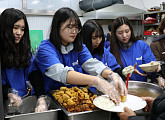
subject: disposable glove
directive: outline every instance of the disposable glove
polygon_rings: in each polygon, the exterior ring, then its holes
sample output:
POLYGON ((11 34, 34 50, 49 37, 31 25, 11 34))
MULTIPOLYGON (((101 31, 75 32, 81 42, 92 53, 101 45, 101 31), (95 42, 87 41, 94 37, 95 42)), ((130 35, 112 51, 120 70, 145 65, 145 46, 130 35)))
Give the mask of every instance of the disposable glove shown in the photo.
POLYGON ((21 105, 22 101, 22 100, 20 96, 18 96, 18 91, 17 91, 14 89, 10 89, 8 94, 9 102, 10 100, 9 106, 18 107, 21 105))
POLYGON ((116 73, 113 72, 109 75, 108 76, 109 78, 112 83, 112 85, 113 83, 116 89, 117 91, 118 89, 119 94, 123 96, 127 96, 127 91, 126 86, 124 82, 120 76, 116 73))
POLYGON ((156 61, 151 61, 150 63, 152 64, 150 65, 159 64, 158 68, 154 71, 157 72, 161 71, 161 66, 160 62, 156 61))
POLYGON ((164 78, 160 77, 157 78, 158 82, 158 85, 164 88, 165 88, 165 82, 164 78))
POLYGON ((37 103, 36 107, 37 106, 35 109, 35 112, 38 112, 47 111, 50 103, 50 98, 47 96, 43 95, 39 97, 37 103))
POLYGON ((104 94, 109 96, 112 101, 114 101, 115 104, 118 104, 120 101, 120 97, 118 92, 115 88, 114 85, 113 85, 107 81, 102 79, 98 77, 95 77, 95 79, 93 79, 92 83, 89 85, 95 87, 100 91, 104 93, 104 94))
POLYGON ((126 78, 129 73, 130 75, 131 76, 134 71, 134 66, 130 65, 131 66, 125 67, 122 71, 122 73, 126 78))

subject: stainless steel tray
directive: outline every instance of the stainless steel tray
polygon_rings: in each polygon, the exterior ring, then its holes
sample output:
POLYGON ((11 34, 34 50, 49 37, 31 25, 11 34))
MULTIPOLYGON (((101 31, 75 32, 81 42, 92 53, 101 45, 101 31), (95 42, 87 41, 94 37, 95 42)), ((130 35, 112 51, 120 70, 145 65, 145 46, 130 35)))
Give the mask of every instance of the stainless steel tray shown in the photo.
MULTIPOLYGON (((10 120, 61 120, 58 118, 59 114, 59 113, 61 110, 55 102, 51 100, 49 108, 49 110, 47 111, 35 113, 36 112, 30 113, 25 113, 17 115, 7 115, 5 118, 5 119, 10 120)), ((27 98, 27 101, 23 101, 25 102, 25 106, 23 107, 21 107, 20 111, 26 111, 26 109, 30 107, 34 107, 34 105, 29 103, 31 102, 31 103, 35 102, 35 98, 34 100, 33 98, 34 101, 28 101, 31 100, 27 98)), ((30 108, 33 110, 34 110, 34 108, 30 108)))
POLYGON ((163 88, 159 86, 156 84, 145 82, 133 81, 129 81, 128 86, 128 94, 131 90, 135 96, 137 93, 137 96, 142 97, 142 96, 145 97, 156 97, 160 95, 163 91, 163 88))
POLYGON ((59 110, 62 110, 60 109, 53 109, 55 110, 50 110, 38 113, 31 113, 18 115, 6 116, 5 119, 12 120, 61 120, 59 119, 58 118, 58 114, 59 110))
POLYGON ((62 111, 59 112, 59 120, 110 120, 111 118, 111 112, 100 110, 96 110, 88 111, 73 113, 69 112, 55 99, 52 94, 55 92, 53 91, 52 91, 48 94, 50 94, 50 96, 52 99, 59 107, 62 111))

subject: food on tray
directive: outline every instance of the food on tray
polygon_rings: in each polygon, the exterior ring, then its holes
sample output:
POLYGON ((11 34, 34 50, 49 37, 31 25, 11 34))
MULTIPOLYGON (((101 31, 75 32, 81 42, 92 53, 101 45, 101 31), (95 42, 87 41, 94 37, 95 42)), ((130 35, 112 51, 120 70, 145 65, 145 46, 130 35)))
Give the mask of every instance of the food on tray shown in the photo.
POLYGON ((87 87, 83 87, 85 88, 81 89, 77 87, 68 88, 66 87, 61 87, 60 90, 55 90, 55 93, 54 91, 53 95, 58 102, 69 112, 75 112, 88 111, 98 109, 94 106, 93 101, 97 96, 97 95, 93 93, 88 91, 89 86, 87 87))
POLYGON ((126 96, 121 95, 120 94, 121 102, 125 102, 126 98, 126 96))
POLYGON ((94 102, 97 107, 105 109, 110 109, 115 106, 115 104, 112 100, 111 101, 109 97, 105 96, 99 96, 98 98, 97 96, 97 100, 96 98, 94 102))

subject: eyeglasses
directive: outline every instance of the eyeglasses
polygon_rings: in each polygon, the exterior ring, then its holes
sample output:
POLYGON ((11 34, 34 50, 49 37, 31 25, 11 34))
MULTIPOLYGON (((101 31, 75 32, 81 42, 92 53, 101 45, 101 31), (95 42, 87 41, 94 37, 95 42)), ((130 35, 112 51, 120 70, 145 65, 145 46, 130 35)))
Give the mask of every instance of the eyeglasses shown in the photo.
POLYGON ((81 30, 81 28, 77 27, 74 26, 74 27, 69 26, 65 28, 63 28, 68 30, 68 34, 69 32, 70 34, 76 32, 74 33, 79 33, 81 30))

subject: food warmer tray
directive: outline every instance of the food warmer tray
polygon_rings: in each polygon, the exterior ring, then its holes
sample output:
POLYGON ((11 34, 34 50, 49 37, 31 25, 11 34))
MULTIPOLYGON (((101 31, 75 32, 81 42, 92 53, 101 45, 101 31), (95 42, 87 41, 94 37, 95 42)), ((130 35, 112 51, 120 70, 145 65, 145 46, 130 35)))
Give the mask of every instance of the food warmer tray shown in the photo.
MULTIPOLYGON (((5 116, 5 120, 60 120, 59 117, 59 112, 62 111, 55 102, 51 100, 50 102, 49 109, 50 110, 42 112, 34 113, 36 112, 31 113, 27 113, 15 115, 7 115, 5 116)), ((30 105, 31 108, 32 106, 32 104, 27 104, 25 105, 30 105)), ((28 101, 24 101, 28 103, 29 103, 29 98, 28 101)), ((30 101, 31 103, 35 101, 37 100, 34 100, 34 101, 30 101)))
POLYGON ((111 120, 111 112, 106 111, 102 110, 99 109, 99 110, 86 111, 74 113, 69 112, 56 100, 52 94, 54 93, 54 89, 53 91, 49 92, 49 94, 52 99, 59 107, 62 111, 58 112, 60 113, 59 116, 59 120, 111 120))

